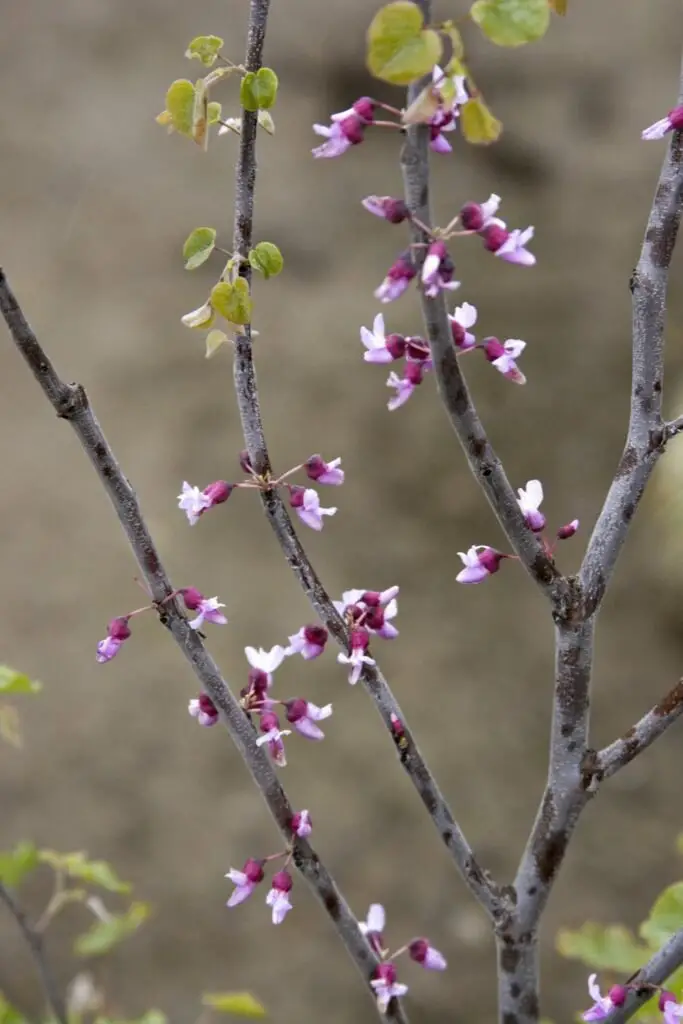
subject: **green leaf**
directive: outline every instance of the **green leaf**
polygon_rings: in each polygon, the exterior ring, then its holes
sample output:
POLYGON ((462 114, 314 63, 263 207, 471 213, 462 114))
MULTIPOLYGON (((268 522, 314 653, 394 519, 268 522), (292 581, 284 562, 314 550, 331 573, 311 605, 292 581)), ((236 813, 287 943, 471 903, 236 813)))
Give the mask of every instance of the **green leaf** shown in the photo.
POLYGON ((474 144, 490 144, 498 139, 502 130, 502 124, 491 112, 481 97, 471 99, 460 108, 460 125, 462 133, 467 142, 474 144))
POLYGON ((224 993, 205 993, 202 997, 202 1005, 217 1011, 243 1017, 254 1018, 262 1017, 266 1015, 265 1007, 249 992, 226 992, 224 993))
POLYGON ((4 995, 0 992, 0 1024, 27 1024, 25 1017, 5 999, 4 995))
POLYGON ((181 320, 184 325, 190 328, 205 328, 210 326, 213 322, 215 315, 210 300, 207 300, 202 306, 182 316, 181 320))
POLYGON ((6 695, 11 694, 15 694, 38 693, 42 688, 42 683, 32 680, 26 675, 12 669, 5 665, 0 665, 0 694, 6 695))
POLYGON ((190 270, 195 269, 208 260, 214 248, 217 234, 216 229, 209 227, 201 227, 193 230, 183 244, 183 258, 185 262, 185 269, 190 270))
POLYGON ((131 891, 131 885, 122 881, 118 878, 110 865, 104 861, 89 861, 85 852, 76 852, 63 854, 48 850, 41 850, 39 855, 41 861, 50 865, 54 870, 62 872, 70 877, 115 893, 127 893, 131 891))
POLYGON ((263 274, 266 280, 278 274, 282 271, 284 263, 283 257, 279 249, 274 243, 268 242, 260 242, 249 253, 249 262, 253 269, 263 274))
POLYGON ((147 903, 135 902, 121 915, 113 915, 107 920, 98 920, 88 931, 77 938, 73 948, 78 956, 97 956, 105 954, 114 946, 138 930, 150 914, 150 907, 147 903))
POLYGON ((442 38, 434 30, 424 28, 424 19, 418 6, 408 0, 397 0, 381 8, 374 17, 367 32, 367 67, 373 76, 395 85, 408 85, 431 71, 434 65, 439 63, 443 50, 442 38))
POLYGON ((220 347, 229 341, 228 335, 224 332, 222 330, 214 329, 207 334, 206 341, 206 351, 205 358, 209 359, 213 357, 220 347))
POLYGON ((248 284, 244 278, 239 277, 232 283, 223 281, 218 283, 212 290, 210 301, 215 310, 228 321, 234 324, 243 325, 250 322, 252 308, 248 284))
POLYGON ((192 117, 192 127, 191 134, 194 141, 206 151, 208 144, 208 93, 205 81, 201 79, 195 84, 195 98, 192 117))
POLYGON ((650 912, 648 919, 641 925, 639 930, 642 938, 655 948, 659 948, 676 932, 683 926, 683 881, 672 885, 665 889, 656 900, 650 912))
POLYGON ((207 108, 208 118, 208 124, 211 125, 216 123, 221 119, 222 103, 215 101, 210 101, 207 108))
POLYGON ((31 842, 23 841, 17 845, 13 851, 0 852, 0 880, 9 887, 14 888, 18 886, 25 876, 38 867, 40 862, 37 848, 31 842))
MULTIPOLYGON (((188 136, 192 135, 194 109, 195 105, 195 86, 189 80, 176 80, 170 87, 166 95, 166 106, 171 125, 177 131, 188 136)), ((163 114, 156 119, 162 118, 163 114)))
POLYGON ((214 35, 197 36, 191 41, 184 55, 189 59, 198 58, 204 66, 211 67, 216 60, 219 52, 224 44, 224 40, 214 35))
POLYGON ((248 72, 243 76, 240 86, 240 101, 245 110, 254 112, 260 109, 270 109, 274 104, 277 96, 278 84, 278 77, 272 69, 263 66, 257 73, 248 72))
POLYGON ((548 0, 476 0, 470 10, 470 16, 479 26, 487 37, 494 43, 501 46, 514 47, 540 39, 547 31, 550 19, 550 11, 548 0))
POLYGON ((639 944, 635 936, 626 927, 619 925, 603 926, 593 922, 586 922, 576 931, 562 929, 556 937, 556 947, 559 953, 567 958, 579 960, 596 971, 609 970, 628 974, 639 968, 647 960, 651 953, 649 949, 639 944))

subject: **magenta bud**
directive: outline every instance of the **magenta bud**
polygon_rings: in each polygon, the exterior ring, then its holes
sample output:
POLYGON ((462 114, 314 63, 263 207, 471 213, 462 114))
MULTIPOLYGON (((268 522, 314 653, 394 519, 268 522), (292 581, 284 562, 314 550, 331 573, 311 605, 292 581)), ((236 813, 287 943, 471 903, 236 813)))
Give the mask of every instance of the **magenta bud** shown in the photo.
POLYGON ((466 329, 453 318, 450 318, 451 332, 454 343, 457 349, 461 347, 465 341, 466 333, 466 329))
POLYGON ((365 624, 369 629, 378 631, 383 627, 385 620, 384 612, 381 608, 377 607, 375 608, 371 608, 365 618, 365 624))
POLYGON ((122 642, 131 636, 131 631, 128 625, 128 617, 120 617, 112 620, 107 627, 107 635, 112 639, 117 640, 122 642))
POLYGON ((322 647, 326 644, 328 637, 328 632, 326 628, 315 624, 304 627, 304 637, 307 643, 316 645, 322 647))
POLYGON ((212 483, 203 489, 203 493, 211 500, 211 504, 214 505, 225 502, 230 496, 233 486, 225 481, 220 480, 212 483))
POLYGON ((289 872, 285 870, 276 873, 272 878, 271 884, 273 888, 285 893, 289 892, 292 888, 293 882, 292 878, 289 872))
POLYGON ((391 727, 394 735, 400 738, 404 736, 405 732, 403 724, 400 718, 396 714, 392 712, 390 716, 391 727))
POLYGON ((286 716, 287 720, 292 724, 306 717, 307 709, 307 702, 301 698, 296 698, 285 702, 286 716))
POLYGON ((363 141, 365 128, 365 122, 355 113, 339 122, 338 122, 343 135, 353 145, 359 144, 363 141))
POLYGON ((319 454, 314 454, 305 462, 304 466, 307 474, 310 479, 315 481, 327 471, 327 465, 319 454))
POLYGON ((481 346, 487 360, 491 363, 505 354, 505 349, 502 343, 495 337, 488 337, 483 339, 481 346))
POLYGON ((429 944, 427 940, 423 938, 419 938, 414 940, 409 944, 408 951, 411 959, 418 963, 423 963, 427 955, 429 948, 429 944))
POLYGON ((483 227, 484 221, 484 216, 483 211, 480 205, 476 203, 471 202, 465 204, 460 211, 460 221, 464 230, 471 231, 478 231, 483 227))
POLYGON ((244 473, 250 475, 254 475, 253 469, 248 451, 245 449, 240 452, 239 457, 239 464, 244 473))
POLYGON ((387 277, 393 280, 411 280, 416 276, 417 272, 412 260, 409 249, 400 255, 388 270, 387 277))
POLYGON ((353 109, 357 116, 367 123, 371 123, 374 118, 375 104, 371 98, 366 96, 359 99, 353 104, 353 109))
POLYGON ((664 1011, 666 1004, 670 1002, 676 1002, 676 998, 674 994, 667 990, 663 990, 660 995, 658 1003, 658 1007, 660 1011, 664 1011))
POLYGON ((262 670, 253 668, 250 669, 248 678, 249 682, 249 691, 260 698, 264 696, 268 688, 268 675, 262 670))
POLYGON ((557 534, 558 539, 563 540, 568 539, 575 535, 579 528, 579 520, 575 519, 569 523, 559 528, 557 534))
POLYGON ((350 605, 346 608, 345 612, 347 616, 350 616, 351 620, 355 622, 362 617, 365 613, 365 609, 358 605, 350 605))
POLYGON ((394 360, 400 359, 404 356, 406 349, 406 341, 403 336, 396 334, 388 334, 385 339, 385 346, 394 360))
POLYGON ((350 639, 351 650, 361 649, 365 651, 369 645, 370 639, 370 635, 366 629, 355 627, 351 630, 350 639))
POLYGON ((187 588, 183 588, 180 592, 183 598, 186 608, 190 610, 197 610, 204 599, 203 594, 194 587, 187 588))
POLYGON ((387 985, 391 985, 396 982, 397 974, 396 969, 394 964, 390 962, 385 962, 378 965, 375 971, 375 977, 384 981, 387 985))
POLYGON ((310 835, 312 828, 312 818, 307 810, 302 812, 296 812, 292 817, 290 824, 291 829, 294 834, 304 837, 310 835))
POLYGON ((299 508, 303 506, 304 500, 305 488, 297 485, 289 485, 290 499, 290 506, 293 508, 299 508))
POLYGON ((262 733, 267 733, 273 729, 279 729, 279 725, 280 725, 278 717, 273 711, 266 711, 261 714, 260 721, 260 729, 262 733))
POLYGON ((263 866, 265 862, 262 860, 251 859, 251 858, 246 861, 243 868, 243 872, 247 877, 250 883, 257 884, 263 880, 264 876, 263 866))
POLYGON ((390 199, 385 205, 384 215, 386 220, 393 224, 397 224, 401 223, 410 217, 410 213, 406 204, 402 199, 390 199))
POLYGON ((381 593, 376 591, 365 591, 363 594, 361 599, 366 606, 375 608, 380 606, 381 598, 381 593))
POLYGON ((410 358, 419 362, 424 360, 429 357, 429 347, 426 341, 418 336, 406 338, 406 353, 410 358))
POLYGON ((622 985, 613 985, 608 992, 608 997, 614 1006, 619 1007, 624 1006, 628 993, 628 989, 622 985))
POLYGON ((497 252, 510 235, 507 229, 499 225, 493 224, 485 228, 482 235, 485 249, 493 253, 497 252))
POLYGON ((683 128, 683 105, 673 109, 667 115, 670 123, 675 131, 683 128))
POLYGON ((404 378, 414 385, 418 385, 422 382, 424 374, 423 363, 421 362, 409 362, 405 364, 404 378))
POLYGON ((501 561, 509 556, 503 553, 497 551, 491 548, 487 548, 479 554, 479 562, 491 575, 499 570, 501 561))

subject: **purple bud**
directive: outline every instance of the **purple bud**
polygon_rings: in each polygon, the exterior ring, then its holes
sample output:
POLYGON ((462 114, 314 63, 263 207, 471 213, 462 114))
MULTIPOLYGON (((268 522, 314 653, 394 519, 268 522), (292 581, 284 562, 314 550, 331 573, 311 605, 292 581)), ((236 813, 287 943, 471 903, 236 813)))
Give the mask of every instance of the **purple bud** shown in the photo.
POLYGON ((264 876, 263 866, 265 862, 262 860, 250 859, 245 862, 243 869, 243 872, 247 877, 250 883, 257 884, 263 880, 264 876))
POLYGON ((491 574, 495 573, 499 570, 501 561, 509 556, 503 553, 497 551, 491 548, 487 548, 483 551, 479 553, 479 563, 491 574))
POLYGON ((480 205, 476 203, 471 202, 465 204, 460 211, 460 221, 463 228, 468 231, 478 231, 483 227, 484 221, 484 214, 480 205))
POLYGON ((308 708, 305 700, 301 698, 296 698, 285 702, 286 713, 286 717, 289 722, 293 724, 306 717, 308 708))
POLYGON ((404 726, 400 718, 396 714, 392 712, 390 716, 391 727, 394 734, 398 739, 402 738, 405 734, 404 726))
POLYGON ((204 599, 204 595, 194 587, 190 587, 188 588, 183 588, 180 592, 187 609, 192 611, 198 609, 204 599))
POLYGON ((272 888, 282 892, 287 893, 292 889, 293 881, 289 871, 283 870, 274 875, 271 882, 272 888))
POLYGON ((360 649, 364 651, 368 648, 370 640, 370 636, 367 630, 362 628, 352 628, 350 636, 350 645, 352 650, 360 649))
POLYGON ((683 128, 683 106, 679 106, 669 111, 668 116, 669 122, 674 130, 679 130, 683 128))
POLYGON ((375 971, 375 977, 384 981, 386 985, 392 985, 396 982, 397 974, 396 969, 394 964, 390 962, 385 962, 378 965, 375 971))
POLYGON ((297 485, 290 485, 289 489, 290 495, 290 506, 293 508, 298 508, 303 507, 304 502, 305 488, 297 485))
POLYGON ((279 729, 279 720, 277 714, 271 711, 266 711, 261 714, 260 721, 260 729, 264 734, 269 732, 273 729, 279 729))
POLYGON ((365 623, 369 629, 379 631, 383 627, 385 620, 384 611, 378 607, 376 608, 371 608, 365 619, 365 623))
POLYGON ((374 118, 375 104, 371 98, 366 96, 359 99, 353 104, 353 109, 357 116, 367 123, 372 123, 374 118))
POLYGON ((321 647, 326 644, 328 637, 328 632, 326 628, 315 624, 304 627, 304 637, 307 642, 321 647))
POLYGON ((575 535, 579 528, 579 520, 575 519, 569 523, 559 528, 557 534, 558 539, 563 540, 568 539, 575 535))
POLYGON ((660 1011, 664 1011, 666 1004, 670 1002, 676 1002, 676 998, 674 994, 667 990, 663 990, 660 995, 658 1003, 658 1007, 660 1011))
POLYGON ((225 502, 229 497, 234 486, 224 481, 220 480, 212 483, 205 488, 203 492, 211 501, 212 506, 218 504, 225 502))
POLYGON ((504 243, 509 238, 509 233, 506 228, 496 224, 490 224, 483 232, 482 236, 484 243, 484 248, 493 253, 497 252, 504 243))
POLYGON ((345 138, 353 145, 359 144, 363 141, 365 128, 365 122, 358 116, 354 114, 338 122, 341 131, 345 138))
POLYGON ((406 339, 406 354, 412 359, 418 361, 422 361, 429 357, 429 348, 427 342, 422 338, 418 336, 412 336, 406 339))
POLYGON ((625 1004, 628 993, 628 989, 622 985, 613 985, 608 992, 608 996, 613 1005, 617 1007, 621 1007, 625 1004))
POLYGON ((252 668, 249 672, 248 678, 249 682, 249 691, 259 698, 263 697, 267 691, 269 682, 267 673, 260 669, 252 668))
POLYGON ((312 819, 310 813, 306 810, 302 811, 296 812, 291 819, 290 826, 293 833, 301 837, 305 837, 311 834, 312 828, 312 819))
POLYGON ((363 594, 361 599, 366 606, 374 608, 379 607, 381 602, 381 593, 376 591, 365 591, 363 594))
POLYGON ((327 465, 319 454, 314 454, 304 464, 307 475, 310 479, 315 481, 327 471, 327 465))
POLYGON ((385 339, 385 346, 394 360, 400 359, 404 356, 406 349, 406 341, 403 336, 396 334, 388 334, 385 339))
POLYGON ((424 938, 419 938, 412 941, 409 945, 408 950, 410 958, 419 963, 423 963, 429 949, 429 942, 424 938))
POLYGON ((483 339, 481 346, 487 360, 491 363, 507 353, 502 343, 495 337, 488 337, 483 339))
POLYGON ((128 625, 128 617, 120 617, 112 620, 107 627, 107 634, 110 638, 121 642, 127 639, 131 636, 131 631, 128 625))
POLYGON ((414 385, 418 385, 422 382, 424 374, 424 364, 421 362, 409 362, 405 364, 404 378, 414 385))

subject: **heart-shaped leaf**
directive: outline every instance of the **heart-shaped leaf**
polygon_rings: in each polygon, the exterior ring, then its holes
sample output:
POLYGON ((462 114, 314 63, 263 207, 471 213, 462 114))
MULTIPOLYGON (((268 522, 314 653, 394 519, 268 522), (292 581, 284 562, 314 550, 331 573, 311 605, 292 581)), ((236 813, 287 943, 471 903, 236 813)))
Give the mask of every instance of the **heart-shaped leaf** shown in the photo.
POLYGON ((373 76, 396 85, 408 85, 430 72, 435 64, 439 63, 443 50, 441 36, 433 30, 425 28, 423 16, 419 7, 408 0, 397 0, 380 9, 371 22, 367 34, 367 66, 373 76))
POLYGON ((519 46, 540 39, 548 29, 550 18, 550 8, 547 0, 476 0, 470 10, 470 16, 480 27, 486 36, 497 45, 511 47, 519 46))

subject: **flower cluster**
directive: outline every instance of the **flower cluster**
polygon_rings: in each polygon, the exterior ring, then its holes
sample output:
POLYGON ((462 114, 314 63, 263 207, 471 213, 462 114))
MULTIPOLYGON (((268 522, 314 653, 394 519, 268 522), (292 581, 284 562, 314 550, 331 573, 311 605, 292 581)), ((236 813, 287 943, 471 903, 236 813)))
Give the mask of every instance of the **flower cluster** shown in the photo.
POLYGON ((398 612, 397 599, 399 587, 395 586, 381 592, 357 590, 344 591, 341 602, 334 601, 336 609, 345 620, 349 628, 350 641, 348 653, 340 652, 337 656, 338 663, 349 665, 349 683, 355 685, 360 678, 365 665, 374 666, 375 662, 368 652, 371 635, 376 635, 386 639, 395 639, 398 635, 398 631, 392 624, 391 620, 395 618, 398 612))
POLYGON ((374 991, 378 1007, 382 1013, 386 1013, 392 998, 400 998, 408 992, 408 985, 398 982, 395 961, 401 955, 407 953, 412 960, 428 970, 445 970, 448 964, 442 954, 425 938, 416 938, 392 954, 385 947, 383 936, 386 918, 384 908, 379 904, 372 904, 369 909, 366 921, 359 923, 360 929, 376 955, 381 960, 370 983, 374 991))
POLYGON ((683 1017, 683 1003, 678 1001, 674 994, 656 985, 647 984, 621 985, 615 985, 610 988, 607 995, 603 996, 597 982, 597 974, 590 974, 588 981, 589 994, 594 1001, 594 1005, 581 1015, 583 1020, 587 1022, 605 1020, 617 1008, 625 1005, 631 987, 639 991, 650 990, 653 995, 659 991, 658 1008, 662 1015, 663 1024, 677 1024, 683 1017))
POLYGON ((285 483, 286 478, 303 469, 309 479, 322 485, 338 486, 344 483, 344 472, 341 468, 341 459, 337 458, 327 462, 318 454, 313 455, 305 462, 295 467, 276 479, 260 477, 253 471, 247 452, 242 452, 239 459, 240 467, 249 475, 249 479, 238 483, 230 483, 221 480, 213 482, 203 489, 184 482, 178 500, 178 507, 185 512, 190 525, 195 525, 206 510, 227 500, 233 490, 243 488, 270 490, 283 486, 288 491, 290 504, 304 524, 317 531, 322 530, 324 517, 336 514, 337 508, 326 508, 321 506, 318 493, 314 488, 285 483))
MULTIPOLYGON (((498 571, 503 560, 517 558, 513 555, 501 552, 487 545, 474 545, 466 552, 458 552, 464 567, 457 575, 456 581, 465 584, 474 584, 479 583, 498 571)), ((525 487, 518 490, 518 504, 528 528, 539 535, 545 529, 546 521, 544 514, 539 510, 543 499, 543 489, 539 480, 530 480, 525 487)), ((556 540, 566 540, 573 536, 579 528, 579 520, 575 519, 556 530, 556 540)), ((553 554, 554 547, 544 539, 544 545, 549 556, 553 554)))

